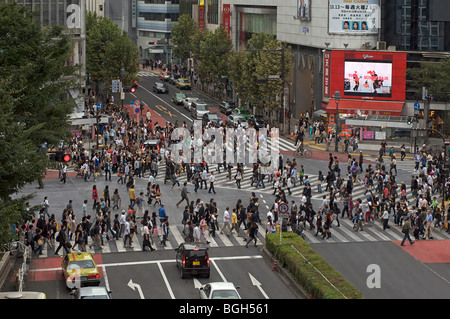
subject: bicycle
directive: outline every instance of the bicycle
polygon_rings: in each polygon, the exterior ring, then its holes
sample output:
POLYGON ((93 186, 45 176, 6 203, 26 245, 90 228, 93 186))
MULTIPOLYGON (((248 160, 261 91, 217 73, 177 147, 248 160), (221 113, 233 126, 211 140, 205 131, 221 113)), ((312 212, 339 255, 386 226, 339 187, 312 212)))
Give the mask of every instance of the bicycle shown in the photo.
POLYGON ((302 149, 300 149, 298 148, 295 152, 294 150, 294 154, 296 157, 300 157, 311 158, 312 156, 312 151, 306 148, 302 149))

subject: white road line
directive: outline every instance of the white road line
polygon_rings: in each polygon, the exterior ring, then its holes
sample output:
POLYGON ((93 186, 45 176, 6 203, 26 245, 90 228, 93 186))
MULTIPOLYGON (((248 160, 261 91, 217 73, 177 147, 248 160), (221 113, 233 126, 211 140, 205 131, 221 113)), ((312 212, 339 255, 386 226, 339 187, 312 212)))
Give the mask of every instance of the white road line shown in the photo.
POLYGON ((210 258, 210 261, 214 266, 219 274, 223 281, 223 282, 227 282, 226 278, 225 277, 217 265, 215 261, 216 260, 211 260, 210 258))
POLYGON ((174 295, 168 280, 162 267, 160 262, 157 262, 158 267, 165 283, 168 291, 171 297, 171 299, 176 299, 174 295))

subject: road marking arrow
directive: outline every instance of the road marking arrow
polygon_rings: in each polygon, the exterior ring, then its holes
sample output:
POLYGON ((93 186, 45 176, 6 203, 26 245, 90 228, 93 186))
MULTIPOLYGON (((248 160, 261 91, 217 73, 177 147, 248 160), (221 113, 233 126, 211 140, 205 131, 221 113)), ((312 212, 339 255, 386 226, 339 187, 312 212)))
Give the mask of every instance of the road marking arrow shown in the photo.
POLYGON ((262 288, 262 284, 253 276, 249 273, 248 273, 250 277, 251 281, 254 286, 258 286, 257 287, 265 298, 266 299, 270 299, 269 297, 262 288))
POLYGON ((199 289, 203 286, 199 280, 194 277, 193 276, 194 287, 195 289, 199 289))
POLYGON ((141 288, 139 284, 133 283, 133 282, 131 278, 127 285, 129 286, 127 287, 129 287, 135 291, 137 289, 139 293, 141 299, 145 299, 141 288))

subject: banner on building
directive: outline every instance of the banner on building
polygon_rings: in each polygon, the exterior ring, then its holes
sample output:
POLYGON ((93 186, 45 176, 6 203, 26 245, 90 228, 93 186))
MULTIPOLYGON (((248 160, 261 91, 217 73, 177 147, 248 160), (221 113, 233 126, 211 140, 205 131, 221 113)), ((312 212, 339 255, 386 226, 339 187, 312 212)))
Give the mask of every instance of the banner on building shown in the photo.
POLYGON ((230 35, 231 31, 231 17, 230 8, 230 4, 223 4, 223 27, 227 32, 228 35, 230 35))
POLYGON ((329 0, 329 28, 328 32, 331 34, 377 34, 380 27, 380 11, 379 0, 329 0))
POLYGON ((199 6, 199 10, 198 23, 199 27, 202 32, 205 30, 205 17, 204 0, 202 5, 201 3, 203 2, 201 1, 199 6))
POLYGON ((330 63, 331 55, 328 51, 324 53, 324 58, 323 56, 324 64, 323 72, 324 74, 324 82, 323 80, 324 86, 324 96, 329 97, 330 95, 329 91, 330 87, 330 63))
POLYGON ((311 5, 310 0, 297 0, 297 17, 301 19, 299 20, 303 20, 310 21, 311 19, 310 11, 311 5))

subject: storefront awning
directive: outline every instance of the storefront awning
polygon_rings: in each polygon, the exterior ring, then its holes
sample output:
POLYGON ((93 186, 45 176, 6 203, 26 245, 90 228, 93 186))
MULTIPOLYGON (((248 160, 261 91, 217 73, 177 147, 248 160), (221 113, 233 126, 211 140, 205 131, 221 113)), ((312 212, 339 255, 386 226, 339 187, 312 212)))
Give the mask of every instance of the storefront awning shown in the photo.
MULTIPOLYGON (((362 100, 344 100, 340 99, 338 106, 339 114, 346 114, 369 115, 385 115, 400 116, 402 112, 403 107, 405 103, 401 102, 362 100)), ((336 102, 334 99, 330 99, 329 102, 322 101, 322 109, 326 111, 327 113, 332 114, 336 114, 336 102)))

